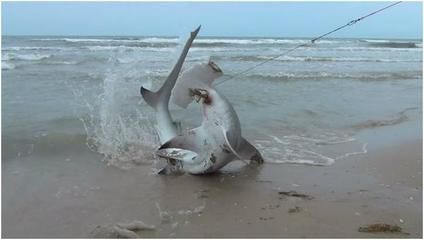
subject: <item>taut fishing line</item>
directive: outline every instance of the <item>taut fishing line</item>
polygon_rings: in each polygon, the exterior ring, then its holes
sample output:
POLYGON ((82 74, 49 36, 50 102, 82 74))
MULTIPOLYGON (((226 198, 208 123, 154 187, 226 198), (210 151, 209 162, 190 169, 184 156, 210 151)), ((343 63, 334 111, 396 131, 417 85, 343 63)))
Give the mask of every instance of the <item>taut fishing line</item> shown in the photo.
POLYGON ((250 67, 245 70, 235 74, 232 76, 222 81, 215 84, 215 86, 219 85, 230 80, 240 76, 264 64, 277 59, 283 56, 285 56, 301 47, 307 47, 311 45, 325 37, 344 28, 351 26, 366 18, 383 11, 389 8, 401 3, 403 1, 399 1, 379 9, 361 17, 356 19, 352 20, 345 24, 319 36, 315 38, 311 39, 309 43, 306 43, 300 44, 278 55, 250 67))

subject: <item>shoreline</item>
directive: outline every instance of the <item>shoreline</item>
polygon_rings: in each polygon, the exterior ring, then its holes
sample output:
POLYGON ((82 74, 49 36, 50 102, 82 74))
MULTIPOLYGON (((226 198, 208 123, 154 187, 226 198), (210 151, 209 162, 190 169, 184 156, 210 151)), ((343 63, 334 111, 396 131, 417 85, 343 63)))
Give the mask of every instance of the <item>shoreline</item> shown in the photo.
POLYGON ((422 138, 404 130, 416 124, 401 124, 394 126, 371 129, 357 134, 359 140, 368 142, 368 153, 355 155, 338 161, 330 167, 319 167, 284 164, 265 164, 261 166, 246 166, 236 161, 218 173, 205 176, 158 176, 153 174, 148 163, 125 171, 105 164, 99 155, 87 150, 66 156, 55 153, 24 157, 11 161, 3 162, 3 216, 2 237, 92 237, 95 227, 138 220, 157 226, 155 230, 138 232, 140 237, 280 237, 284 238, 313 237, 347 237, 372 238, 377 237, 422 238, 422 138), (359 227, 375 223, 385 223, 399 226, 410 235, 391 233, 366 233, 358 232, 359 227), (384 136, 403 131, 403 137, 392 139, 384 136), (283 194, 292 191, 307 197, 287 196, 283 194))

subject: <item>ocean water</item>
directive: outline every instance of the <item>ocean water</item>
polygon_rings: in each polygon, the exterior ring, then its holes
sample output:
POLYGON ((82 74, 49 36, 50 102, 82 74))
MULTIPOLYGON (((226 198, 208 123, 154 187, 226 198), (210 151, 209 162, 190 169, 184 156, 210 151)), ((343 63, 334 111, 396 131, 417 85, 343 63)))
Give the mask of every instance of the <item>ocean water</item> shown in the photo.
MULTIPOLYGON (((301 48, 233 79, 224 81, 235 74, 275 56, 301 43, 306 43, 307 39, 253 38, 201 38, 195 40, 187 58, 184 68, 198 62, 214 60, 224 72, 224 76, 216 81, 216 88, 232 102, 241 120, 243 135, 259 148, 268 164, 283 164, 330 165, 356 154, 366 154, 368 142, 358 136, 365 130, 409 123, 412 127, 412 134, 420 135, 422 118, 422 40, 352 39, 325 39, 309 47, 301 48)), ((97 154, 108 164, 126 169, 141 165, 151 167, 156 162, 153 152, 158 146, 158 140, 153 126, 152 109, 144 103, 139 92, 140 85, 156 90, 162 84, 177 57, 184 39, 168 37, 85 37, 39 36, 11 37, 5 36, 2 40, 2 156, 4 163, 18 158, 49 154, 76 153, 88 149, 97 154)), ((182 122, 183 129, 196 126, 201 122, 199 106, 193 103, 186 111, 171 105, 174 119, 182 122)))

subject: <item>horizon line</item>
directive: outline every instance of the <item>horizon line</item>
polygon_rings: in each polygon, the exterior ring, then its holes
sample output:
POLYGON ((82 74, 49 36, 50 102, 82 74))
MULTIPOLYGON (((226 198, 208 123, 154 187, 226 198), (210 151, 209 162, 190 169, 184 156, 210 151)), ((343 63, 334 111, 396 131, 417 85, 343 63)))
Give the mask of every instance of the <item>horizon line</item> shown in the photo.
MULTIPOLYGON (((32 35, 17 34, 15 35, 10 35, 2 34, 1 37, 60 37, 115 37, 150 37, 155 38, 153 37, 159 38, 157 37, 166 38, 180 38, 180 36, 175 36, 153 35, 130 35, 126 34, 122 35, 77 35, 70 34, 64 35, 51 34, 37 35, 30 34, 32 35)), ((314 39, 314 37, 297 36, 293 37, 281 36, 221 36, 207 35, 205 36, 198 36, 199 39, 204 38, 228 38, 263 39, 269 38, 280 39, 303 39, 307 40, 310 39, 314 39)), ((396 39, 403 40, 401 39, 410 40, 423 40, 423 37, 418 38, 410 37, 370 37, 363 36, 359 37, 328 37, 322 39, 387 39, 396 40, 396 39)))

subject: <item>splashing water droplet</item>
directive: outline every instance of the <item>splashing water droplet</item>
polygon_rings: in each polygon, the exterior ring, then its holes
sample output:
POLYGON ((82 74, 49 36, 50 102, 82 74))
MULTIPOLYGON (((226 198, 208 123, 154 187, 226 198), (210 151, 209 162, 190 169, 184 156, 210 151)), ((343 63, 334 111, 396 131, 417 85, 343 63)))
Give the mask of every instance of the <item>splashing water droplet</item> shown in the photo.
POLYGON ((158 144, 158 139, 151 120, 152 111, 141 99, 138 88, 143 84, 152 85, 151 80, 148 76, 143 77, 145 81, 140 81, 142 70, 137 62, 123 65, 114 60, 119 56, 115 56, 110 58, 109 62, 111 66, 104 75, 103 81, 99 87, 97 96, 93 96, 93 89, 82 89, 86 86, 73 87, 74 94, 78 100, 83 102, 88 111, 88 115, 81 118, 87 135, 87 144, 90 149, 103 155, 108 165, 112 165, 124 169, 128 169, 136 165, 154 163, 155 159, 153 155, 154 149, 158 144))

